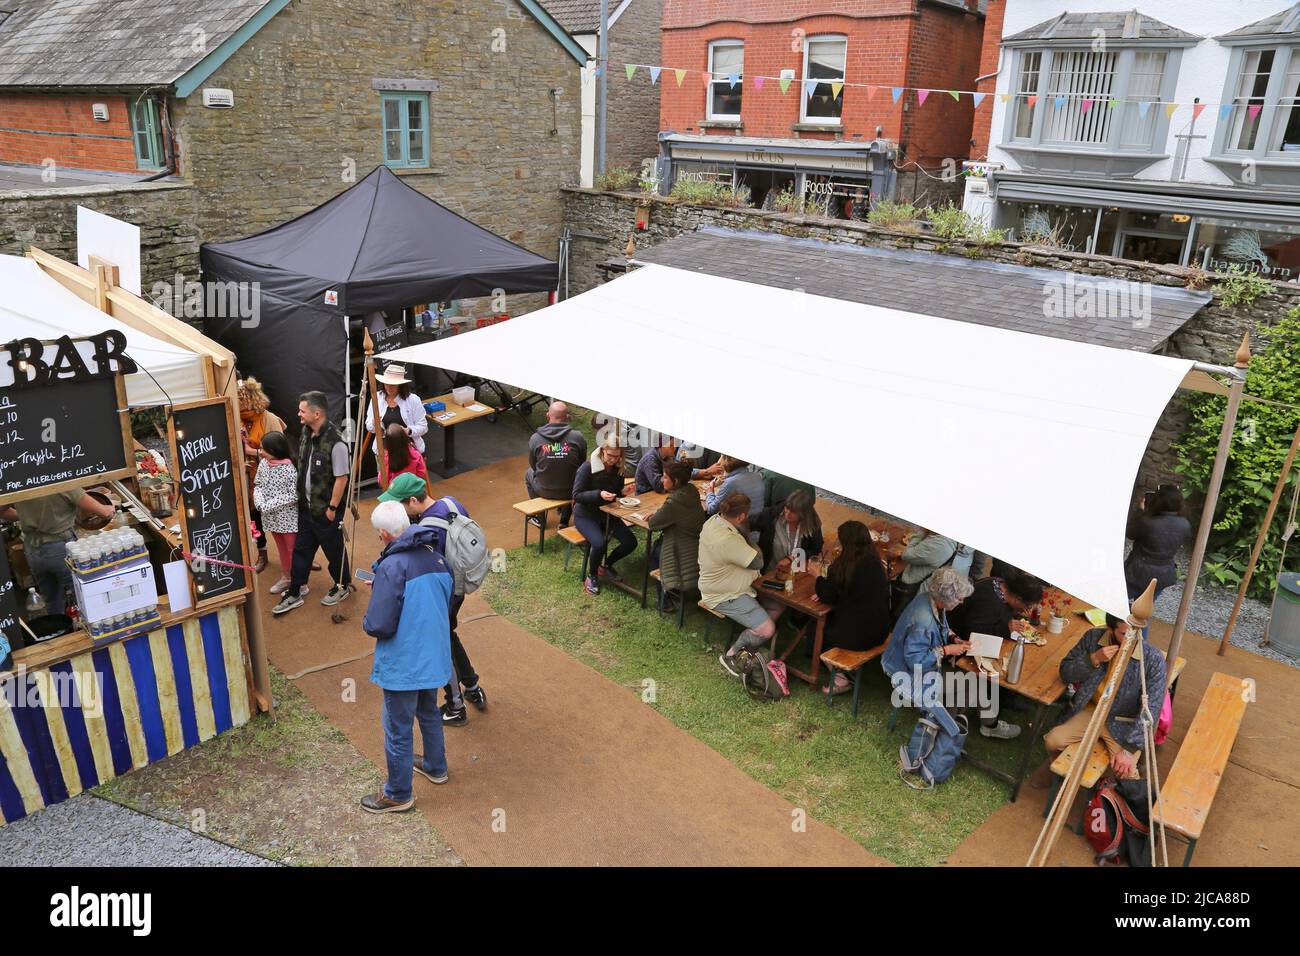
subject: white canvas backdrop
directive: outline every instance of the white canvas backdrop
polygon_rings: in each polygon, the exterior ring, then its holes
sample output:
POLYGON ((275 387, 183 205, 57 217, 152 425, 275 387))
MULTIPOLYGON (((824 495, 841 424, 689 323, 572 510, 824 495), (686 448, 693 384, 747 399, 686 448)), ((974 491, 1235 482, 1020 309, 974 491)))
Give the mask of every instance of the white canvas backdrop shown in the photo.
POLYGON ((123 333, 127 340, 127 353, 141 370, 126 377, 128 403, 135 407, 200 400, 207 397, 203 375, 202 358, 197 354, 155 338, 128 326, 98 310, 45 274, 33 260, 24 257, 0 256, 0 342, 28 336, 47 341, 67 334, 75 338, 114 329, 123 333))
POLYGON ((139 226, 103 214, 85 207, 77 206, 78 266, 90 270, 90 256, 97 256, 118 267, 118 285, 137 296, 141 295, 141 232, 139 226))
POLYGON ((970 324, 651 265, 549 308, 474 332, 395 351, 386 358, 458 370, 567 400, 743 458, 892 513, 1008 561, 1114 614, 1128 613, 1122 565, 1126 514, 1140 461, 1157 420, 1193 363, 970 324))

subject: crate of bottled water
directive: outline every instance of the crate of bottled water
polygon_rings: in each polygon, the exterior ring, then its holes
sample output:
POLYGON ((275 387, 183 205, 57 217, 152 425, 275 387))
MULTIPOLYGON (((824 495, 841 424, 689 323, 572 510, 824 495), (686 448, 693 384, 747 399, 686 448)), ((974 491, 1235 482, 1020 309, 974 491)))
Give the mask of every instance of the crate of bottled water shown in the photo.
POLYGON ((99 533, 68 543, 66 551, 66 560, 72 572, 81 622, 94 640, 106 642, 156 627, 160 622, 156 584, 144 537, 131 528, 111 528, 99 533))

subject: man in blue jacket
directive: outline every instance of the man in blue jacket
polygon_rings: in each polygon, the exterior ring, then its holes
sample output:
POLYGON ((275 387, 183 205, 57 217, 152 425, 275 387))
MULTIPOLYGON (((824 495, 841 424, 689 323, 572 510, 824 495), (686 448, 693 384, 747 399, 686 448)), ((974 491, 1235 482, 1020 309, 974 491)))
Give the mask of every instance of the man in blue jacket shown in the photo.
POLYGON ((414 807, 413 770, 437 785, 448 780, 442 722, 437 699, 438 689, 452 678, 449 609, 454 587, 452 575, 434 544, 435 532, 430 528, 411 524, 401 503, 380 502, 370 518, 385 547, 372 567, 375 575, 362 629, 377 640, 371 680, 384 690, 383 718, 388 777, 383 791, 362 798, 362 808, 371 813, 401 812, 414 807), (423 740, 423 761, 413 766, 412 727, 418 720, 423 740))

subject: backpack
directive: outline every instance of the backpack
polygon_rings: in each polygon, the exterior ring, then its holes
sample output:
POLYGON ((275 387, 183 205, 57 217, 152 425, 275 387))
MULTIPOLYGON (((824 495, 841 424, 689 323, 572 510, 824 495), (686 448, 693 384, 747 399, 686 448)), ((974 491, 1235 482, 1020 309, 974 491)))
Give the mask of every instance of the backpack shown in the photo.
POLYGON ((961 755, 969 729, 966 717, 962 715, 951 718, 958 727, 958 733, 954 734, 941 725, 942 724, 927 711, 917 722, 908 743, 900 749, 900 779, 915 789, 927 790, 945 781, 951 776, 961 755))
POLYGON ((1084 824, 1086 838, 1096 852, 1095 861, 1098 865, 1125 860, 1130 867, 1150 867, 1152 863, 1149 834, 1150 829, 1145 817, 1145 784, 1141 779, 1104 783, 1095 792, 1087 807, 1084 824))
POLYGON ((432 516, 421 519, 421 526, 438 528, 444 531, 444 557, 453 574, 455 595, 463 596, 477 590, 490 568, 490 559, 485 536, 479 524, 466 514, 461 512, 450 498, 439 499, 451 510, 450 520, 432 516))
POLYGON ((772 660, 761 650, 743 650, 737 652, 736 669, 740 672, 742 684, 750 697, 756 700, 777 700, 790 695, 785 663, 780 660, 772 660))

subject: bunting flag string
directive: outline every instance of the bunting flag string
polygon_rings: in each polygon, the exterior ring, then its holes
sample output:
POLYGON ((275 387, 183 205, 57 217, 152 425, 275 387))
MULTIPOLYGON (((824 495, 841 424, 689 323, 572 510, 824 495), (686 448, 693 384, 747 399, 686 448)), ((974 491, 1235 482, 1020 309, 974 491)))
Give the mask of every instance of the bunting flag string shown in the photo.
MULTIPOLYGON (((806 98, 814 97, 818 86, 830 86, 832 97, 837 98, 847 89, 864 89, 870 102, 883 87, 889 89, 893 105, 897 105, 907 93, 914 93, 917 104, 923 106, 934 92, 946 93, 959 104, 964 96, 969 96, 974 107, 978 110, 990 93, 965 90, 903 87, 825 79, 805 79, 800 82, 800 88, 806 98)), ((1155 100, 1079 97, 1052 92, 1049 97, 1055 110, 1063 109, 1074 100, 1083 114, 1100 105, 1112 110, 1136 106, 1142 118, 1146 118, 1155 100)), ((706 87, 716 79, 711 72, 642 64, 627 64, 623 65, 629 82, 633 80, 638 69, 645 67, 653 84, 657 84, 663 70, 668 69, 672 71, 680 88, 688 74, 698 71, 706 87)), ((1165 102, 1159 103, 1170 120, 1182 107, 1190 107, 1192 121, 1196 121, 1209 106, 1216 106, 1219 119, 1226 120, 1239 105, 1236 101, 1220 103, 1200 102, 1189 103, 1165 102)), ((767 80, 775 81, 782 95, 786 95, 797 81, 788 76, 771 76, 730 73, 725 78, 733 90, 744 85, 746 80, 752 80, 755 91, 762 91, 767 80)), ((1004 92, 994 94, 1003 105, 1022 100, 1032 109, 1042 98, 1038 93, 1004 92)), ((1249 103, 1246 110, 1253 120, 1262 110, 1262 103, 1249 103)), ((592 68, 591 76, 600 77, 604 67, 597 65, 592 68)))

